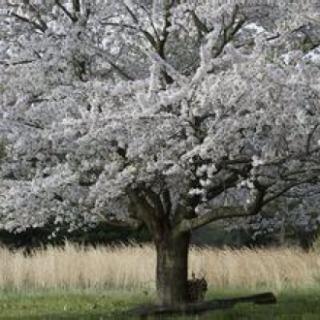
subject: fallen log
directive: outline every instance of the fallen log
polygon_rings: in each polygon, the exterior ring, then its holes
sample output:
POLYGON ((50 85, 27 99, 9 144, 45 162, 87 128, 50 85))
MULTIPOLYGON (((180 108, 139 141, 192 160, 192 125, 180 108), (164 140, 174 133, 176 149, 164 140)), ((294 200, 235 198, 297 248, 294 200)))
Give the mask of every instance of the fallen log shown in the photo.
POLYGON ((181 315, 198 315, 210 311, 232 308, 235 304, 240 303, 268 304, 273 304, 277 302, 277 300, 274 294, 270 292, 266 292, 268 293, 264 293, 241 297, 230 298, 209 300, 207 301, 189 304, 174 306, 143 305, 133 309, 127 313, 131 316, 140 317, 141 319, 145 319, 152 316, 181 315))

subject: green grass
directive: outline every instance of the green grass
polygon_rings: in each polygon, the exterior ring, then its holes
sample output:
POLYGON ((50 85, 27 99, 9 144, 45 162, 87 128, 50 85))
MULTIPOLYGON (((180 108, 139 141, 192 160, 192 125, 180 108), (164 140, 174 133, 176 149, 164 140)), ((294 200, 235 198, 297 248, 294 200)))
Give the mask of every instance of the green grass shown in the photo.
MULTIPOLYGON (((80 319, 87 320, 92 319, 101 320, 106 319, 123 320, 127 318, 122 314, 130 308, 138 304, 152 302, 153 296, 142 292, 141 293, 112 291, 106 292, 88 291, 82 292, 78 291, 60 292, 50 291, 52 292, 34 292, 16 293, 2 292, 0 295, 0 319, 50 319, 54 320, 59 319, 80 319)), ((274 319, 285 320, 320 320, 320 287, 319 289, 301 290, 295 291, 291 290, 278 294, 278 304, 257 306, 250 304, 241 304, 232 309, 223 311, 215 311, 201 317, 190 317, 189 319, 210 320, 208 319, 221 320, 270 320, 274 319)), ((234 297, 234 296, 250 294, 250 291, 233 291, 227 290, 223 292, 210 292, 208 298, 234 297)), ((180 317, 179 320, 186 319, 186 317, 180 317)), ((174 319, 166 317, 165 319, 174 319)))
POLYGON ((139 294, 135 293, 114 291, 106 292, 102 292, 84 291, 86 292, 74 291, 63 292, 61 291, 52 291, 46 292, 4 293, 0 294, 0 319, 80 319, 109 319, 124 319, 121 315, 129 308, 142 303, 150 302, 152 300, 144 293, 139 294))
MULTIPOLYGON (((207 320, 213 319, 212 315, 214 314, 214 319, 217 320, 270 320, 274 319, 281 320, 320 320, 320 289, 312 289, 306 290, 290 290, 277 294, 278 303, 273 305, 264 305, 242 304, 236 305, 233 309, 222 311, 217 311, 202 318, 207 320)), ((218 297, 228 296, 219 293, 218 297)), ((239 295, 238 291, 235 295, 239 295)))

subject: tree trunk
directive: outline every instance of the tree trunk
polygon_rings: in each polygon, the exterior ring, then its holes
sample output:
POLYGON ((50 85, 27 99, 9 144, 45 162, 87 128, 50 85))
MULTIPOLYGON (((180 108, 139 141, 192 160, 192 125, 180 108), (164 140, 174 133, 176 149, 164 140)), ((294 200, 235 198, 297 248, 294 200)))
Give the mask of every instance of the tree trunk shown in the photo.
POLYGON ((157 258, 156 281, 158 300, 158 304, 165 306, 172 306, 184 304, 187 302, 187 291, 188 269, 188 256, 190 237, 190 233, 185 233, 174 237, 170 235, 166 237, 167 236, 163 236, 160 241, 156 241, 157 258))

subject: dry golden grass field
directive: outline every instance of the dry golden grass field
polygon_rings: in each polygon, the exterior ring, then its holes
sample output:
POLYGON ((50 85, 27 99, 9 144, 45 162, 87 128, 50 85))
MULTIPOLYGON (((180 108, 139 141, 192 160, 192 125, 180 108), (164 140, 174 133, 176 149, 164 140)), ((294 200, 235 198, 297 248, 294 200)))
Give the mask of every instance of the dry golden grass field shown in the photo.
MULTIPOLYGON (((34 251, 31 256, 25 256, 22 251, 11 252, 5 249, 0 249, 0 289, 16 290, 61 289, 114 289, 137 290, 154 290, 155 251, 153 247, 147 245, 141 247, 137 245, 127 246, 87 248, 76 246, 68 243, 62 248, 51 248, 34 251)), ((257 250, 245 249, 241 250, 201 248, 193 247, 190 253, 190 273, 194 271, 197 276, 205 276, 209 284, 210 289, 224 289, 233 288, 252 289, 267 288, 278 292, 284 289, 293 288, 309 288, 319 283, 320 279, 320 254, 315 252, 306 253, 298 249, 279 249, 257 250)))

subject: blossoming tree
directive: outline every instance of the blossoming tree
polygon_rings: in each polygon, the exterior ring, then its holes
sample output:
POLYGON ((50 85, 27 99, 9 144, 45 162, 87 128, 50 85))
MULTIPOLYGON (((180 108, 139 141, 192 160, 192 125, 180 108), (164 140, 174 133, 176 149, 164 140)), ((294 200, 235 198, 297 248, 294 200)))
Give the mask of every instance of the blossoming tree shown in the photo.
POLYGON ((170 306, 187 300, 188 250, 191 231, 213 221, 257 215, 269 203, 291 190, 319 183, 319 83, 319 66, 305 55, 290 37, 307 23, 316 19, 312 6, 299 1, 291 5, 252 8, 236 3, 221 4, 217 1, 201 0, 87 1, 39 0, 19 1, 7 0, 1 6, 0 71, 1 86, 0 123, 1 134, 6 143, 6 158, 1 167, 1 227, 15 231, 38 226, 54 216, 56 224, 68 223, 71 229, 84 227, 101 219, 117 225, 147 226, 153 237, 157 253, 156 279, 159 303, 170 306))

